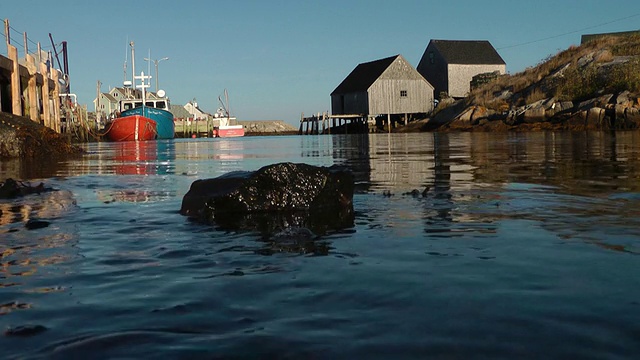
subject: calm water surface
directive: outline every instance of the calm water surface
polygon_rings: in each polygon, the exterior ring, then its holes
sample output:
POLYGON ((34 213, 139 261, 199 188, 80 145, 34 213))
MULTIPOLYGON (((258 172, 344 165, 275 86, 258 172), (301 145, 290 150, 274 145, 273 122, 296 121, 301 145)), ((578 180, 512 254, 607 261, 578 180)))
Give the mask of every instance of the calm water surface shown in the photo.
POLYGON ((57 191, 0 204, 0 358, 94 359, 109 358, 286 358, 290 359, 451 358, 636 358, 640 350, 640 133, 424 134, 401 134, 265 137, 229 139, 197 139, 134 143, 85 143, 87 155, 61 164, 28 164, 4 161, 0 166, 0 180, 10 177, 46 183, 57 191), (253 170, 282 160, 325 166, 340 164, 350 167, 356 176, 355 227, 300 245, 264 241, 258 234, 221 232, 189 221, 178 213, 181 201, 193 181, 237 170, 253 170), (50 226, 29 231, 24 224, 31 219, 49 220, 50 226), (428 188, 425 196, 407 193, 428 188))

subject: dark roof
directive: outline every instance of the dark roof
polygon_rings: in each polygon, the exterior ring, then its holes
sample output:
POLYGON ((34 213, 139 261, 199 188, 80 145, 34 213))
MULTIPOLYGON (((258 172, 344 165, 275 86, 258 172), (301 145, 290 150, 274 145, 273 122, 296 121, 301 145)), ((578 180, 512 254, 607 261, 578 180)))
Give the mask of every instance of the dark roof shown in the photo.
POLYGON ((444 58, 447 63, 452 64, 506 64, 500 56, 492 45, 486 40, 477 41, 461 40, 431 40, 430 44, 432 44, 444 58))
POLYGON ((332 95, 363 91, 367 91, 368 89, 382 74, 400 55, 396 55, 394 56, 374 61, 360 64, 345 78, 331 94, 332 95))
POLYGON ((102 93, 104 97, 108 99, 111 102, 117 102, 117 99, 114 97, 109 93, 102 93))

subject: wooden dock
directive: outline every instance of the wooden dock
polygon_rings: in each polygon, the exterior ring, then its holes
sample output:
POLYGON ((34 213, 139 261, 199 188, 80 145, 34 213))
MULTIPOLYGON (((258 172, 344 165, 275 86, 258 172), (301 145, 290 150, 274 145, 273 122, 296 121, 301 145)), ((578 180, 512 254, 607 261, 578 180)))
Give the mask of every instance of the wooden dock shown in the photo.
POLYGON ((197 138, 206 137, 212 137, 213 131, 214 126, 218 126, 219 120, 212 120, 208 119, 204 120, 178 119, 174 120, 175 126, 175 136, 183 138, 199 137, 197 138))
POLYGON ((301 117, 299 131, 299 135, 313 135, 339 133, 366 133, 375 131, 375 118, 361 114, 353 114, 331 115, 327 112, 319 113, 306 118, 302 112, 301 117))
POLYGON ((11 27, 5 18, 4 23, 7 52, 6 56, 0 54, 0 111, 14 115, 26 117, 59 133, 68 133, 78 137, 82 140, 88 138, 89 129, 86 108, 78 107, 75 99, 75 95, 61 92, 69 85, 62 86, 67 80, 64 72, 53 67, 53 61, 44 58, 40 43, 37 43, 37 53, 31 54, 27 45, 30 41, 24 32, 23 37, 23 50, 24 58, 20 59, 17 47, 11 44, 11 27))

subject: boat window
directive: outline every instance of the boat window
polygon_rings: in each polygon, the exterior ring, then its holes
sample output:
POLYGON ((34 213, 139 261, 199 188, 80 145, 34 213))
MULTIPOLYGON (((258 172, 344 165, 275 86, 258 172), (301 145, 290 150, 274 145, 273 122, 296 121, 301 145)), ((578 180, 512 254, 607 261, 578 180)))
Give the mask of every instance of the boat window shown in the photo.
POLYGON ((167 108, 166 107, 166 105, 164 101, 158 101, 156 105, 156 108, 163 109, 167 108))
POLYGON ((142 102, 136 102, 135 105, 135 107, 141 107, 142 106, 142 102))
POLYGON ((150 107, 154 107, 154 102, 152 101, 147 101, 146 103, 145 101, 145 106, 150 107))
POLYGON ((130 103, 125 103, 124 106, 124 110, 128 110, 132 108, 132 104, 130 103))

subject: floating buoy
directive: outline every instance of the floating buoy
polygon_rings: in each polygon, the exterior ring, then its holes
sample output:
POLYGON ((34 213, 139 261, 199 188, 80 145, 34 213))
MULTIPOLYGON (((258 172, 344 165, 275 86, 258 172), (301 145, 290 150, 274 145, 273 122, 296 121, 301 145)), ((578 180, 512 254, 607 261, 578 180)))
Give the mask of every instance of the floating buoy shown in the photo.
POLYGON ((191 137, 195 139, 196 138, 196 134, 192 134, 192 136, 191 137))

